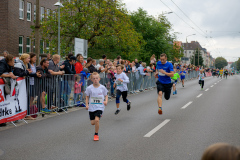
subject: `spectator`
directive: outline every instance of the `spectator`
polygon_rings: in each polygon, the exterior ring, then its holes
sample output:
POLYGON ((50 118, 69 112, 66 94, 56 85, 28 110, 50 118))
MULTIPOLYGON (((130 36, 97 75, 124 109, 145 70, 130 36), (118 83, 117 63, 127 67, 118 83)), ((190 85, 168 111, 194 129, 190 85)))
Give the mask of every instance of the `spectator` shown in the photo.
POLYGON ((51 55, 49 52, 47 55, 47 59, 48 61, 52 60, 51 55))
POLYGON ((117 65, 120 64, 121 64, 121 56, 119 56, 121 55, 117 56, 117 65))
POLYGON ((60 55, 56 54, 54 55, 53 56, 52 60, 49 60, 49 64, 48 69, 52 76, 53 75, 63 75, 64 73, 64 71, 60 71, 61 68, 62 70, 66 67, 65 66, 64 64, 59 67, 58 63, 60 62, 60 55))
POLYGON ((115 81, 114 70, 115 67, 114 67, 112 62, 110 62, 108 68, 108 77, 110 80, 110 85, 111 95, 114 99, 116 96, 114 94, 114 87, 113 86, 115 81))
POLYGON ((41 106, 42 104, 42 108, 41 112, 46 113, 50 113, 50 110, 47 109, 45 105, 45 98, 47 90, 47 89, 49 86, 49 85, 46 79, 43 80, 43 78, 51 78, 52 76, 50 72, 48 71, 49 61, 48 62, 47 58, 45 58, 41 60, 40 65, 36 67, 38 73, 39 72, 41 75, 42 76, 38 78, 42 79, 39 81, 39 86, 38 86, 40 97, 39 95, 40 99, 39 99, 41 106))
POLYGON ((97 63, 95 59, 92 59, 92 64, 97 70, 97 63))
MULTIPOLYGON (((14 64, 14 58, 13 56, 9 54, 9 55, 6 56, 5 59, 0 60, 0 77, 6 78, 10 78, 15 79, 18 78, 12 73, 14 64)), ((5 126, 6 126, 6 123, 2 123, 1 122, 0 127, 5 126)))
POLYGON ((155 64, 156 64, 156 61, 155 54, 153 54, 150 59, 150 63, 155 64))
POLYGON ((124 72, 126 73, 130 73, 131 71, 130 65, 129 65, 127 60, 126 59, 124 66, 124 72))
POLYGON ((83 82, 80 82, 81 78, 79 75, 76 75, 75 79, 74 90, 74 103, 75 105, 78 99, 79 98, 80 100, 81 101, 82 101, 83 93, 82 94, 81 89, 83 82), (79 97, 80 96, 80 99, 79 97))
POLYGON ((87 60, 86 68, 88 68, 89 72, 90 73, 97 72, 97 70, 92 64, 92 59, 90 56, 87 60))
POLYGON ((107 57, 104 53, 104 55, 102 55, 102 59, 104 60, 104 65, 103 63, 104 69, 106 64, 107 58, 107 57))
POLYGON ((140 65, 138 62, 138 59, 135 59, 135 65, 137 69, 140 65))
POLYGON ((240 160, 240 149, 234 146, 224 143, 217 143, 208 147, 203 154, 202 159, 200 160, 240 160))
POLYGON ((82 64, 84 63, 84 59, 82 55, 80 54, 78 54, 76 58, 77 59, 77 63, 76 61, 75 66, 76 74, 79 74, 83 69, 83 65, 82 64))
POLYGON ((70 59, 68 55, 67 61, 66 59, 62 65, 64 65, 64 67, 65 68, 61 69, 65 71, 65 74, 76 74, 75 68, 74 65, 76 61, 76 57, 75 56, 71 56, 70 59))
POLYGON ((6 56, 9 55, 9 52, 5 50, 3 53, 4 58, 8 57, 6 56))
POLYGON ((148 73, 144 73, 144 70, 146 66, 146 63, 142 62, 142 65, 141 63, 137 70, 140 72, 139 81, 138 85, 137 86, 137 90, 142 91, 144 90, 142 89, 140 89, 142 84, 143 78, 143 76, 147 76, 145 75, 149 76, 149 74, 148 73))
MULTIPOLYGON (((98 72, 101 73, 102 73, 107 71, 107 67, 106 64, 104 68, 103 64, 104 66, 104 61, 105 60, 101 59, 100 58, 99 63, 96 68, 97 68, 98 72)), ((101 78, 102 78, 102 77, 101 76, 101 78)))

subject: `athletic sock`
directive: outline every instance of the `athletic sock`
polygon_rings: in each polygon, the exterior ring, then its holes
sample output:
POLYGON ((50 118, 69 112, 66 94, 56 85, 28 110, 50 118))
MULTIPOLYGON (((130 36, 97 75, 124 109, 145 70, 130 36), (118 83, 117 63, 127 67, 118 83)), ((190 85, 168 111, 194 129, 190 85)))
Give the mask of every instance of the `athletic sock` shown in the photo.
POLYGON ((98 133, 95 133, 95 135, 98 135, 98 133))
POLYGON ((120 108, 117 108, 117 110, 120 110, 120 108))

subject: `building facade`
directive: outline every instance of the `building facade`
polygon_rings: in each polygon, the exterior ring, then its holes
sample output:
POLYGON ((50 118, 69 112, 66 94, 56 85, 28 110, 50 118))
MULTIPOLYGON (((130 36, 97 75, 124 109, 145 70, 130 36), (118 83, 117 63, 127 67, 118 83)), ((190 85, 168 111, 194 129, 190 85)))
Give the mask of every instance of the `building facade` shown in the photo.
MULTIPOLYGON (((2 57, 2 53, 5 49, 11 54, 15 56, 24 53, 34 52, 35 45, 33 36, 31 26, 34 26, 34 22, 36 18, 36 0, 0 0, 0 54, 2 57)), ((49 15, 51 10, 58 9, 54 5, 58 0, 39 0, 39 7, 40 21, 45 18, 49 15)), ((40 39, 40 53, 43 53, 43 48, 47 48, 49 44, 44 43, 44 41, 40 39)))

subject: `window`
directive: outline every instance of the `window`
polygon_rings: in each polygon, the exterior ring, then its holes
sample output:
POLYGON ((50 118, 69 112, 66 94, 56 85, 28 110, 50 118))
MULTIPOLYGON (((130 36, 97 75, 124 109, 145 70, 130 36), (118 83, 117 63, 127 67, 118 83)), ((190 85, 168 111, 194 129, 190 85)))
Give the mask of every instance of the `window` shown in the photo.
POLYGON ((28 2, 27 5, 27 21, 31 21, 31 3, 28 2))
POLYGON ((40 54, 43 54, 44 52, 44 41, 42 40, 40 40, 40 54))
POLYGON ((46 42, 46 48, 48 54, 49 52, 50 41, 48 39, 46 42))
POLYGON ((23 36, 19 36, 19 54, 22 54, 23 52, 23 36))
POLYGON ((44 7, 41 7, 41 21, 45 20, 44 19, 44 7))
POLYGON ((50 9, 47 9, 46 19, 47 17, 47 20, 50 14, 50 9))
POLYGON ((34 20, 36 20, 36 5, 34 5, 34 20))
POLYGON ((27 53, 31 52, 31 46, 30 42, 31 42, 29 37, 27 37, 26 40, 26 51, 27 53))
POLYGON ((24 1, 23 0, 19 0, 19 19, 24 19, 24 1))
POLYGON ((191 51, 188 52, 191 53, 191 51))

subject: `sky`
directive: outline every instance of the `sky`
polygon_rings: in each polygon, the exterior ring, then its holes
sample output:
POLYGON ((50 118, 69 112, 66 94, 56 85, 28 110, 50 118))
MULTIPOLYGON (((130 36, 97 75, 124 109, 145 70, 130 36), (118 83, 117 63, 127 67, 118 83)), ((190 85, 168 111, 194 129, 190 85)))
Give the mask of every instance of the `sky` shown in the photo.
POLYGON ((186 36, 188 42, 194 41, 198 41, 202 47, 206 48, 214 58, 222 56, 228 61, 232 62, 237 60, 240 55, 240 0, 174 0, 122 0, 123 3, 125 3, 127 10, 131 12, 137 11, 138 8, 142 8, 147 11, 149 15, 156 16, 165 13, 164 16, 169 20, 172 25, 173 31, 171 32, 178 32, 177 36, 177 40, 186 43, 186 36), (174 12, 170 14, 165 14, 168 12, 174 12))

